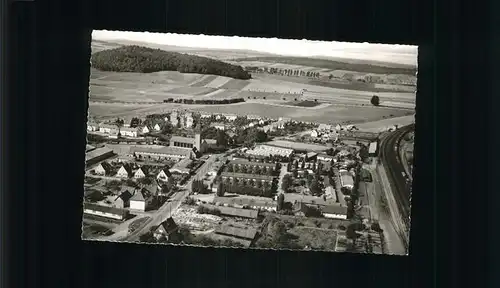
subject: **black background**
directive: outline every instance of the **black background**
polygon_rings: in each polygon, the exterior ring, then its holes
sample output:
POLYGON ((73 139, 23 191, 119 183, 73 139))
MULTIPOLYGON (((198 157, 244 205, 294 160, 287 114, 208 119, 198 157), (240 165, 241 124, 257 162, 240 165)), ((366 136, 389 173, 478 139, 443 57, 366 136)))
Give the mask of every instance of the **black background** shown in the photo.
POLYGON ((496 204, 487 194, 499 190, 495 187, 493 134, 489 133, 495 111, 490 92, 491 70, 488 18, 479 15, 478 0, 471 4, 426 1, 338 0, 331 1, 309 0, 194 0, 140 1, 80 0, 76 1, 31 1, 9 3, 3 11, 9 34, 2 37, 3 56, 2 91, 2 280, 5 287, 290 287, 497 287, 488 276, 486 250, 494 230, 487 227, 494 221, 487 208, 496 204), (419 73, 417 103, 417 152, 412 210, 411 255, 407 257, 301 252, 198 248, 88 242, 80 241, 81 225, 86 113, 87 107, 91 29, 170 32, 202 34, 408 44, 419 45, 419 73))

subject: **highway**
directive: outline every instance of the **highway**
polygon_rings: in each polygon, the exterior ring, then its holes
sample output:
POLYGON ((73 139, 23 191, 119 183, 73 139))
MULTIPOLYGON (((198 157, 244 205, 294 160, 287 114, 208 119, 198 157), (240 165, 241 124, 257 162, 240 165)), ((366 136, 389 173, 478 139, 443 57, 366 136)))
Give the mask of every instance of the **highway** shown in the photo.
POLYGON ((408 231, 409 226, 411 191, 409 180, 406 174, 400 158, 399 149, 399 141, 406 133, 414 129, 414 124, 404 127, 402 127, 391 133, 386 136, 381 140, 380 145, 379 155, 386 170, 390 180, 394 197, 397 203, 399 212, 402 217, 408 231))

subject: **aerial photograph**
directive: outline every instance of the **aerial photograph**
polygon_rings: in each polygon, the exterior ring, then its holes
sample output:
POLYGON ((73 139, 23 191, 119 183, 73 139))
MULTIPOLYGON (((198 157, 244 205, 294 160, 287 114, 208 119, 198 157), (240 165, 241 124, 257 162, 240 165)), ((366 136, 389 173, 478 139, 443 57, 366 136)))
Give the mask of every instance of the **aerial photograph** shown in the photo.
POLYGON ((96 30, 92 32, 87 127, 83 197, 82 240, 155 245, 179 245, 222 248, 293 250, 400 255, 409 255, 412 181, 417 77, 417 46, 280 39, 96 30))

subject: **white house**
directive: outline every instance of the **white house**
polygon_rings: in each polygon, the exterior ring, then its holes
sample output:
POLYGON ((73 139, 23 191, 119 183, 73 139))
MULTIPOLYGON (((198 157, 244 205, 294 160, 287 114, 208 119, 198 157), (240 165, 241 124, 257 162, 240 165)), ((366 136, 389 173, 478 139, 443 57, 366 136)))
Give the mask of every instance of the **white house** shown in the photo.
POLYGON ((161 129, 160 125, 158 124, 157 123, 154 127, 155 132, 156 131, 160 131, 161 129))
POLYGON ((212 123, 210 126, 216 129, 224 131, 225 129, 225 124, 223 123, 212 123))
POLYGON ((339 124, 338 123, 335 127, 335 130, 338 131, 342 130, 342 126, 339 124))
POLYGON ((89 122, 87 125, 87 131, 91 132, 98 131, 99 131, 99 125, 97 123, 89 122))
POLYGON ((136 191, 132 197, 129 202, 130 208, 131 209, 145 212, 147 208, 147 198, 148 198, 142 190, 136 190, 136 191))
POLYGON ((324 217, 327 218, 336 219, 340 219, 344 220, 347 219, 347 206, 341 204, 338 204, 334 205, 329 205, 323 206, 320 208, 324 217))
POLYGON ((186 119, 185 124, 186 128, 191 128, 193 126, 194 122, 194 120, 192 116, 192 113, 186 113, 186 116, 185 114, 186 119))
POLYGON ((171 176, 171 174, 168 168, 164 168, 166 169, 163 169, 159 172, 157 176, 157 180, 158 180, 162 181, 167 182, 169 177, 171 176))
POLYGON ((122 136, 137 137, 138 135, 137 130, 136 128, 124 127, 120 129, 120 133, 122 136))
POLYGON ((225 118, 229 121, 235 121, 237 119, 237 115, 225 115, 225 118))
POLYGON ((134 178, 138 179, 143 178, 145 178, 147 175, 146 167, 140 167, 139 169, 135 171, 134 176, 134 178))
POLYGON ((111 172, 112 168, 112 167, 109 163, 105 162, 101 162, 94 170, 94 173, 98 175, 103 175, 101 176, 107 175, 111 172))
POLYGON ((317 138, 320 134, 317 130, 312 130, 311 133, 311 137, 317 138))
POLYGON ((118 133, 118 130, 116 126, 115 125, 107 124, 104 123, 99 125, 99 132, 109 134, 114 134, 118 133))
POLYGON ((122 165, 118 171, 116 175, 116 177, 123 178, 129 178, 131 174, 130 167, 126 165, 122 165))
POLYGON ((148 126, 144 126, 141 130, 142 133, 145 134, 149 133, 150 132, 150 128, 149 130, 148 126))

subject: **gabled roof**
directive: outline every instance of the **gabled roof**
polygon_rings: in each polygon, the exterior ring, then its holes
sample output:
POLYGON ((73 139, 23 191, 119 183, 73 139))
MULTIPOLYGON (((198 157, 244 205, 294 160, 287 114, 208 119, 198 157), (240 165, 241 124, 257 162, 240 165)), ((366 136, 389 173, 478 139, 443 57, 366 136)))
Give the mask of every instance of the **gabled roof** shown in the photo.
POLYGON ((130 166, 131 165, 125 164, 123 164, 119 169, 117 172, 117 173, 124 169, 128 174, 131 174, 131 170, 132 170, 130 166))
POLYGON ((113 167, 112 166, 112 165, 107 162, 103 161, 105 162, 101 162, 98 166, 98 167, 100 166, 107 172, 111 171, 113 167))
POLYGON ((163 228, 165 232, 170 233, 174 231, 174 230, 178 228, 178 226, 175 222, 172 217, 170 217, 164 221, 157 227, 156 231, 158 231, 159 228, 163 228))
POLYGON ((140 167, 136 170, 134 174, 140 172, 138 171, 143 171, 141 172, 145 175, 147 175, 147 174, 149 170, 150 169, 146 166, 141 166, 143 167, 140 167))
POLYGON ((164 168, 161 170, 160 171, 158 174, 160 174, 162 172, 168 177, 172 176, 171 175, 171 173, 168 167, 164 168))
POLYGON ((223 234, 233 236, 240 238, 252 240, 254 239, 257 233, 257 230, 253 228, 249 227, 238 227, 230 225, 224 225, 216 228, 215 233, 219 234, 223 234))
POLYGON ((124 190, 126 191, 123 191, 120 195, 116 197, 114 201, 118 200, 120 198, 125 202, 131 199, 132 197, 132 193, 128 190, 124 190))
POLYGON ((142 189, 141 190, 137 190, 134 194, 130 199, 130 200, 135 201, 146 201, 147 195, 146 196, 142 189))
POLYGON ((332 214, 348 215, 347 214, 347 210, 348 210, 347 206, 339 204, 335 205, 331 205, 321 206, 320 208, 323 213, 332 214))
POLYGON ((217 140, 213 139, 204 139, 203 142, 204 140, 207 144, 212 145, 213 145, 217 144, 217 140))

